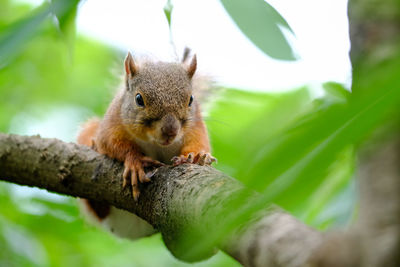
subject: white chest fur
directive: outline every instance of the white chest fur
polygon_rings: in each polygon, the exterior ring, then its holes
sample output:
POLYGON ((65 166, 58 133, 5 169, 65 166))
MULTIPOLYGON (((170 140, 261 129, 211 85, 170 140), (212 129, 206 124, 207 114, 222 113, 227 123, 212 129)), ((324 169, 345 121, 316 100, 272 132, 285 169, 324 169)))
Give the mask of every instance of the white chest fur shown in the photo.
POLYGON ((171 164, 171 159, 175 156, 179 156, 182 148, 183 142, 182 140, 179 140, 167 146, 163 146, 156 144, 142 141, 142 140, 137 139, 136 142, 138 144, 142 151, 145 155, 154 159, 162 162, 166 164, 171 164))

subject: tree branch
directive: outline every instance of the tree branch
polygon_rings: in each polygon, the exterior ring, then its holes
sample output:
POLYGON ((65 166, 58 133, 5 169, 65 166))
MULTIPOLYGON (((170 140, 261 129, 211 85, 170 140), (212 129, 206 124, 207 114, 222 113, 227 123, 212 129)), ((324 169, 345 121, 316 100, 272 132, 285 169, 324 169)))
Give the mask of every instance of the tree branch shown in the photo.
MULTIPOLYGON (((213 254, 216 245, 246 266, 365 266, 361 263, 369 249, 363 250, 362 241, 375 242, 362 235, 366 231, 370 232, 372 226, 365 227, 356 225, 354 230, 340 234, 323 234, 310 228, 276 207, 269 207, 251 221, 227 235, 215 240, 201 250, 190 253, 190 248, 205 240, 214 238, 208 234, 217 226, 224 225, 232 212, 230 205, 244 195, 250 207, 252 199, 258 199, 258 193, 247 190, 241 183, 212 168, 193 165, 184 165, 176 167, 163 167, 159 169, 150 183, 143 186, 138 203, 133 201, 130 189, 122 189, 122 164, 98 154, 91 149, 71 143, 65 143, 55 139, 45 139, 38 136, 28 137, 0 134, 0 179, 18 184, 39 187, 58 193, 100 201, 134 213, 147 221, 162 233, 165 243, 172 253, 179 258, 190 261, 202 259, 213 254), (328 260, 335 258, 343 260, 344 265, 336 265, 328 260), (332 250, 332 244, 341 244, 342 247, 332 250), (347 255, 345 248, 350 248, 354 255, 347 255)), ((393 216, 384 222, 391 230, 399 216, 393 216)), ((392 179, 400 180, 398 172, 394 171, 392 179)), ((391 248, 399 249, 392 243, 399 240, 397 235, 397 239, 392 239, 391 248)), ((376 212, 364 216, 374 218, 376 212)), ((394 194, 398 188, 389 188, 394 194)), ((400 207, 399 202, 393 206, 400 207)), ((393 207, 392 211, 399 211, 393 207)))

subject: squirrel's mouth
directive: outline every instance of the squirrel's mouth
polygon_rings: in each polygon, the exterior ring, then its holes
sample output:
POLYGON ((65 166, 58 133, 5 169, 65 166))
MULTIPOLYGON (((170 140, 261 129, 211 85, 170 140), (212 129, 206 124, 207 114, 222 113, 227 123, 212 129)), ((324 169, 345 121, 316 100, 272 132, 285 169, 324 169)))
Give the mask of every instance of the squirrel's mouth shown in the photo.
POLYGON ((176 137, 175 139, 176 136, 170 136, 166 138, 164 138, 161 140, 160 140, 159 144, 163 146, 167 146, 171 144, 175 141, 176 137))
POLYGON ((160 144, 163 146, 167 146, 171 144, 171 141, 165 141, 160 144))

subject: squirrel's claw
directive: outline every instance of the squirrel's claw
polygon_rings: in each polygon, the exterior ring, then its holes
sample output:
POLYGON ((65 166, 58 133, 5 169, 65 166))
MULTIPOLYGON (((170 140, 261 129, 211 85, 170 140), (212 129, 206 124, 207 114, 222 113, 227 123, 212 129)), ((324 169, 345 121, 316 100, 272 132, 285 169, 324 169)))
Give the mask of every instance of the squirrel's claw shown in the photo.
POLYGON ((159 161, 153 159, 149 157, 148 157, 145 156, 140 159, 141 163, 142 161, 142 166, 145 167, 158 167, 165 166, 165 164, 159 161))
POLYGON ((187 154, 187 156, 182 155, 173 157, 171 161, 173 162, 173 166, 182 165, 180 164, 189 163, 197 164, 202 166, 206 165, 210 165, 214 162, 217 162, 217 159, 209 154, 211 153, 200 152, 195 155, 192 151, 191 153, 187 154))
POLYGON ((130 170, 130 169, 126 167, 124 168, 123 177, 123 184, 122 186, 124 190, 125 188, 130 180, 129 178, 130 170))
POLYGON ((209 153, 199 153, 197 159, 197 164, 202 166, 206 165, 210 165, 214 162, 218 162, 216 161, 218 160, 209 153))
POLYGON ((143 169, 144 168, 140 168, 137 172, 139 180, 142 183, 146 183, 151 181, 149 177, 147 177, 143 169))
POLYGON ((144 172, 144 167, 151 166, 161 166, 165 164, 147 157, 143 157, 134 159, 130 158, 127 158, 124 163, 125 167, 123 174, 123 189, 129 184, 131 185, 133 198, 137 201, 139 197, 140 193, 138 182, 142 183, 146 183, 151 181, 152 175, 146 175, 145 170, 144 172))
POLYGON ((131 182, 132 190, 132 194, 136 202, 137 200, 138 202, 139 194, 140 196, 140 191, 138 187, 137 174, 138 173, 134 170, 131 170, 131 182))
POLYGON ((177 166, 186 163, 193 163, 194 157, 194 153, 190 152, 187 156, 182 155, 178 156, 174 156, 171 160, 173 162, 173 166, 177 166))
POLYGON ((128 184, 129 183, 131 185, 133 198, 137 201, 139 197, 140 193, 138 186, 138 181, 137 177, 138 165, 135 161, 125 160, 125 168, 123 174, 123 188, 125 188, 128 184))

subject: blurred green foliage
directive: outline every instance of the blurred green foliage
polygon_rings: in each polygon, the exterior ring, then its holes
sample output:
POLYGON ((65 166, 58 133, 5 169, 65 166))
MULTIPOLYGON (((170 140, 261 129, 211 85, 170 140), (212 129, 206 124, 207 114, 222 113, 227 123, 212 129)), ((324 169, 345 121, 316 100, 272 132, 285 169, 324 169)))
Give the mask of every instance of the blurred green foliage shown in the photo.
MULTIPOLYGON (((75 200, 71 198, 61 197, 45 194, 41 191, 24 188, 17 188, 17 186, 6 184, 0 184, 0 266, 4 267, 37 266, 117 266, 187 266, 187 264, 178 261, 166 250, 161 240, 161 236, 157 235, 134 242, 115 238, 110 234, 87 224, 80 215, 75 200)), ((198 264, 198 266, 236 266, 234 261, 221 253, 209 261, 198 264)))
POLYGON ((293 34, 293 33, 289 25, 283 17, 269 4, 263 0, 248 0, 244 1, 240 0, 220 0, 225 9, 242 32, 248 38, 260 49, 265 53, 273 58, 283 60, 296 60, 296 57, 289 43, 284 34, 293 34))
MULTIPOLYGON (((343 214, 332 214, 332 218, 326 218, 327 221, 321 221, 316 215, 327 207, 335 196, 344 190, 349 184, 354 170, 353 165, 353 150, 351 146, 343 147, 330 154, 332 158, 322 157, 322 162, 317 162, 321 157, 315 159, 300 167, 301 172, 285 176, 292 180, 286 181, 281 176, 306 158, 311 151, 327 134, 331 133, 330 129, 323 131, 324 121, 333 126, 334 120, 321 115, 329 110, 340 108, 348 102, 349 93, 342 86, 329 82, 325 87, 326 94, 324 98, 312 101, 308 88, 301 88, 288 93, 274 94, 257 94, 234 90, 228 91, 212 111, 211 116, 217 117, 226 123, 216 123, 212 121, 208 123, 214 149, 216 157, 221 159, 217 167, 223 171, 242 181, 253 189, 266 194, 271 191, 283 195, 275 196, 271 200, 300 217, 308 218, 306 222, 318 227, 328 226, 326 222, 347 221, 342 218, 343 214), (320 195, 319 189, 323 191, 323 198, 318 198, 318 205, 315 201, 315 195, 320 195), (274 181, 279 187, 270 189, 274 181), (280 193, 279 186, 286 187, 280 193)), ((342 210, 348 219, 351 205, 346 210, 342 210)))
MULTIPOLYGON (((240 180, 249 187, 262 193, 260 203, 254 203, 254 210, 241 210, 241 202, 234 203, 231 224, 215 228, 216 233, 210 233, 209 239, 223 234, 252 212, 272 202, 278 204, 309 224, 320 229, 346 225, 355 214, 356 201, 353 176, 356 171, 355 156, 360 144, 377 128, 397 117, 400 97, 398 75, 400 54, 389 61, 363 68, 355 68, 353 89, 355 93, 351 94, 340 85, 333 83, 324 84, 324 97, 314 100, 308 87, 294 89, 290 92, 270 94, 249 92, 233 89, 225 89, 220 93, 205 117, 209 130, 214 154, 219 160, 217 168, 240 180)), ((123 53, 98 42, 74 34, 74 23, 77 1, 58 0, 47 3, 34 10, 29 6, 12 3, 7 0, 0 0, 0 98, 0 131, 24 134, 39 133, 44 136, 57 137, 67 141, 73 140, 79 124, 91 116, 103 114, 121 80, 123 53), (60 3, 61 9, 53 8, 60 3)), ((0 183, 0 266, 188 266, 173 258, 163 245, 159 235, 133 242, 117 239, 86 223, 80 216, 75 200, 38 190, 0 183)), ((234 266, 238 264, 222 252, 196 266, 234 266)), ((222 1, 236 23, 253 27, 226 1, 222 1)), ((172 5, 165 11, 170 24, 172 5)), ((240 28, 247 35, 248 28, 240 28)), ((271 8, 263 2, 263 8, 271 8)), ((278 20, 283 19, 276 14, 278 20)))
MULTIPOLYGON (((16 47, 12 62, 1 67, 0 78, 0 93, 5 100, 0 106, 0 131, 7 131, 12 118, 17 114, 22 112, 47 114, 50 109, 63 105, 75 105, 84 107, 97 113, 101 113, 105 107, 111 94, 109 88, 116 87, 119 82, 115 69, 117 60, 121 58, 121 55, 107 47, 96 42, 80 37, 76 40, 73 59, 68 53, 69 49, 67 44, 60 38, 59 29, 52 22, 47 20, 40 28, 41 34, 34 37, 24 44, 24 48, 16 47)), ((7 19, 9 14, 32 14, 27 6, 12 5, 7 1, 2 0, 1 5, 6 7, 7 11, 0 19, 0 28, 7 30, 7 25, 13 23, 7 19)), ((0 32, 0 38, 8 33, 0 32)), ((0 46, 0 53, 4 52, 4 48, 0 46)), ((9 54, 6 48, 4 53, 9 54)))

